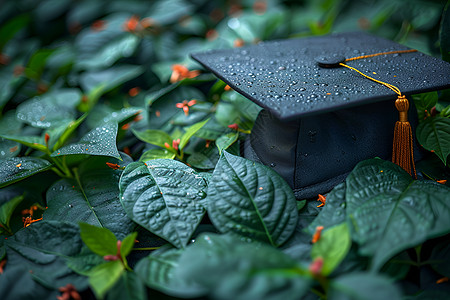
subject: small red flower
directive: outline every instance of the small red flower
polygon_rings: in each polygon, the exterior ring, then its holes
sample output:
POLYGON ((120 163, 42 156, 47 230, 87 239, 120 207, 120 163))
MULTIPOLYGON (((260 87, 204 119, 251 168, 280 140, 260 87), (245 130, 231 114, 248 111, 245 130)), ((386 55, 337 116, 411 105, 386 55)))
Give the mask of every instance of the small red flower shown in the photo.
POLYGON ((324 261, 322 257, 318 257, 310 264, 309 269, 309 271, 315 276, 320 275, 322 270, 324 261))
POLYGON ((245 44, 244 40, 239 38, 237 39, 233 42, 233 46, 236 48, 243 47, 245 44))
POLYGON ((180 139, 176 139, 178 140, 173 140, 172 143, 172 148, 178 151, 179 149, 180 139))
POLYGON ((197 103, 197 100, 194 99, 189 101, 187 100, 183 100, 183 102, 175 104, 177 108, 182 108, 186 116, 188 116, 189 112, 189 108, 197 103))
POLYGON ((229 128, 233 130, 238 131, 239 129, 239 127, 237 123, 233 123, 233 124, 228 125, 228 129, 229 128))
POLYGON ((62 294, 61 296, 57 296, 57 299, 60 300, 67 300, 71 299, 76 300, 81 300, 81 297, 75 288, 72 284, 67 284, 66 286, 62 287, 59 288, 59 290, 62 294))
POLYGON ((435 182, 441 183, 439 184, 444 184, 445 185, 447 181, 448 180, 438 180, 435 182))
POLYGON ((114 169, 112 170, 116 170, 122 168, 120 165, 112 163, 106 162, 106 164, 108 167, 114 169))
POLYGON ((45 133, 45 139, 44 137, 45 143, 48 149, 48 142, 50 138, 49 134, 47 133, 45 133))

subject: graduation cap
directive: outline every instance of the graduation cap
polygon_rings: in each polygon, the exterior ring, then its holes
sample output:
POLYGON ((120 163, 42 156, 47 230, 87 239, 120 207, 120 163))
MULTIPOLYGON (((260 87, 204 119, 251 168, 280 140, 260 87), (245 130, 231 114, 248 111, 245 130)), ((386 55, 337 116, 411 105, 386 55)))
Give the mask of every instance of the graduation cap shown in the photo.
POLYGON ((244 156, 272 167, 289 183, 298 198, 314 197, 329 190, 342 181, 359 161, 375 157, 392 159, 415 177, 414 153, 417 158, 421 155, 413 142, 412 133, 417 122, 417 115, 413 109, 407 109, 414 104, 405 97, 412 94, 450 88, 450 64, 388 40, 360 32, 314 37, 267 42, 243 48, 214 50, 192 54, 192 57, 235 90, 264 108, 258 116, 250 137, 245 141, 244 156))

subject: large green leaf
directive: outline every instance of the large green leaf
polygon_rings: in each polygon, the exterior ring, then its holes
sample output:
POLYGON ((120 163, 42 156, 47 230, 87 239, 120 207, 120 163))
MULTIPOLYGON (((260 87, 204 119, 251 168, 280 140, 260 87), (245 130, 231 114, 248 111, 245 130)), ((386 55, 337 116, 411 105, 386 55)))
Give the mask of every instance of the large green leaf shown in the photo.
POLYGON ((1 160, 0 169, 0 188, 26 178, 38 173, 48 170, 52 165, 46 160, 40 158, 34 157, 17 157, 11 158, 5 160, 1 160))
POLYGON ((154 252, 150 255, 140 260, 136 266, 135 271, 145 284, 151 288, 161 291, 169 295, 181 297, 196 297, 203 294, 207 291, 202 287, 189 281, 179 277, 176 271, 180 266, 178 262, 180 256, 183 252, 183 250, 169 247, 162 247, 154 252))
POLYGON ((330 274, 341 262, 345 257, 350 249, 351 243, 351 239, 350 234, 347 223, 343 223, 332 227, 326 230, 322 234, 320 238, 313 246, 311 252, 311 256, 313 260, 320 257, 323 259, 323 264, 321 274, 326 276, 330 274))
POLYGON ((450 232, 450 189, 444 185, 431 181, 415 181, 400 167, 390 162, 379 159, 371 159, 358 164, 346 179, 346 212, 351 230, 352 239, 358 243, 360 254, 367 256, 372 256, 372 269, 380 269, 386 261, 405 249, 416 246, 431 238, 443 235, 450 232))
POLYGON ((280 251, 266 244, 244 242, 237 237, 224 235, 205 234, 198 237, 194 244, 190 245, 180 256, 176 270, 176 276, 180 276, 188 283, 197 284, 207 289, 214 299, 257 299, 261 300, 268 299, 300 299, 308 291, 311 281, 304 270, 291 258, 280 251))
POLYGON ((44 219, 49 220, 56 220, 70 222, 77 225, 80 221, 92 225, 104 227, 111 230, 120 240, 132 231, 135 226, 127 216, 119 201, 118 178, 118 174, 104 165, 102 169, 82 171, 78 175, 78 180, 74 179, 63 179, 55 183, 47 192, 47 202, 48 208, 44 213, 44 219))
POLYGON ((197 123, 185 129, 185 133, 182 136, 180 140, 179 148, 182 149, 184 149, 186 145, 194 134, 204 126, 209 120, 210 119, 206 119, 206 120, 197 123))
POLYGON ((224 152, 217 165, 209 184, 208 191, 208 213, 211 220, 218 230, 224 233, 231 232, 247 237, 267 242, 275 246, 283 244, 293 233, 297 223, 298 213, 296 207, 296 201, 291 188, 276 172, 267 167, 249 160, 224 152))
POLYGON ((177 247, 184 247, 205 213, 205 195, 206 181, 192 169, 180 162, 166 159, 158 159, 145 162, 139 162, 133 163, 127 166, 120 179, 120 199, 125 210, 131 219, 153 233, 165 239, 177 247))
POLYGON ((133 134, 140 140, 150 144, 156 145, 160 147, 165 148, 166 143, 172 146, 172 140, 171 136, 164 131, 160 130, 153 130, 149 129, 141 132, 133 130, 133 134))
POLYGON ((352 273, 338 277, 332 281, 327 299, 334 300, 358 300, 363 299, 367 300, 390 299, 394 300, 397 299, 402 299, 401 294, 397 287, 387 278, 379 275, 368 273, 352 273))
POLYGON ((442 161, 445 165, 450 151, 450 119, 441 117, 432 117, 428 118, 418 126, 416 132, 419 143, 426 149, 435 153, 442 161))
POLYGON ((82 154, 106 156, 113 157, 119 159, 121 159, 117 149, 116 143, 116 139, 118 128, 117 123, 113 122, 107 123, 99 127, 95 128, 82 137, 78 143, 71 144, 63 147, 57 150, 50 155, 53 157, 57 157, 67 155, 71 155, 82 154))
POLYGON ((68 123, 74 119, 75 115, 75 108, 81 100, 81 92, 77 89, 60 89, 31 99, 19 105, 16 112, 18 119, 32 126, 40 128, 46 128, 58 126, 68 123))
POLYGON ((78 226, 67 223, 52 221, 39 221, 19 231, 13 236, 8 238, 5 242, 7 249, 8 264, 25 266, 35 279, 45 286, 53 288, 58 288, 64 286, 69 283, 81 290, 86 287, 86 279, 77 275, 70 269, 66 265, 67 257, 77 255, 81 250, 83 245, 79 235, 78 226))

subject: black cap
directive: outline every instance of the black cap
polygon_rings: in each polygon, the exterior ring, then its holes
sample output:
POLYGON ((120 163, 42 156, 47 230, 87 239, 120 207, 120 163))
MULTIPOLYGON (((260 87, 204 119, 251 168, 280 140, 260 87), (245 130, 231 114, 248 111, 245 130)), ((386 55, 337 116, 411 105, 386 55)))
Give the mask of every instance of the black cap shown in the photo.
MULTIPOLYGON (((450 64, 391 41, 364 33, 357 32, 260 43, 253 46, 232 49, 218 50, 192 54, 193 58, 237 91, 264 108, 258 117, 250 139, 246 140, 245 156, 271 166, 283 176, 296 192, 297 197, 313 197, 330 189, 344 178, 358 161, 376 156, 390 160, 392 152, 393 128, 400 115, 393 105, 398 94, 387 86, 364 77, 360 72, 382 82, 395 86, 405 95, 450 88, 450 64), (341 64, 357 69, 349 69, 341 64)), ((410 122, 414 129, 417 118, 410 108, 410 122)))

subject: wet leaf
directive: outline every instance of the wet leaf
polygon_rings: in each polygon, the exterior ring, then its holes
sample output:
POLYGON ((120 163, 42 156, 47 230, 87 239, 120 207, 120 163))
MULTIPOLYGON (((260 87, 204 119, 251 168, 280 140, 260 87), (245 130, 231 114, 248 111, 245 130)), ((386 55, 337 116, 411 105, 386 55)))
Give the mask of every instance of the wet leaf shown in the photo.
POLYGON ((216 145, 219 151, 219 153, 222 153, 222 151, 228 149, 232 144, 236 142, 239 136, 239 133, 237 132, 232 132, 221 136, 216 140, 216 145))
POLYGON ((121 177, 119 185, 121 202, 130 218, 151 232, 163 238, 179 248, 184 247, 205 213, 205 195, 206 181, 192 169, 182 163, 171 160, 152 160, 145 163, 139 162, 128 165, 121 177))
POLYGON ((164 148, 166 148, 165 144, 168 143, 171 147, 172 145, 172 137, 164 131, 160 130, 151 130, 149 129, 141 132, 133 130, 133 134, 139 139, 144 142, 158 146, 164 148))
POLYGON ((139 160, 140 161, 144 162, 149 160, 158 159, 171 159, 175 158, 176 154, 167 150, 168 149, 150 149, 142 154, 139 160))
POLYGON ((282 244, 294 233, 297 222, 296 200, 291 189, 279 175, 269 168, 246 159, 224 152, 219 161, 210 180, 208 190, 208 213, 211 220, 218 230, 224 233, 230 232, 269 243, 276 247, 282 244))
POLYGON ((47 170, 53 166, 46 160, 40 158, 34 157, 17 157, 15 158, 10 158, 5 160, 1 160, 0 169, 0 187, 3 187, 36 174, 47 170))
POLYGON ((346 212, 351 231, 352 239, 359 244, 359 251, 362 256, 372 256, 372 269, 377 270, 381 268, 385 262, 403 250, 419 245, 428 239, 450 233, 450 188, 430 180, 424 181, 415 181, 402 169, 393 163, 379 159, 371 159, 358 164, 346 179, 346 212))
POLYGON ((63 147, 57 150, 50 155, 53 157, 57 157, 67 155, 83 154, 94 155, 107 156, 119 159, 121 159, 116 146, 116 139, 118 128, 117 123, 107 123, 103 125, 92 130, 82 137, 78 143, 71 144, 63 147))
POLYGON ((123 266, 120 260, 112 261, 97 266, 90 270, 89 275, 89 283, 98 298, 102 299, 105 295, 116 283, 120 278, 125 271, 123 266))
POLYGON ((120 240, 132 231, 135 226, 127 216, 119 201, 118 194, 118 176, 115 171, 109 168, 105 165, 103 169, 81 171, 79 174, 79 180, 73 179, 62 179, 53 184, 47 192, 46 196, 48 207, 43 216, 47 220, 55 220, 71 222, 76 225, 81 222, 96 226, 104 227, 112 231, 120 240))
POLYGON ((54 127, 66 124, 73 120, 75 116, 75 108, 81 100, 81 92, 77 89, 61 89, 31 99, 18 106, 16 113, 19 120, 37 128, 47 128, 54 127))
POLYGON ((432 117, 428 118, 417 127, 416 135, 419 142, 421 146, 430 151, 435 153, 441 160, 445 165, 450 152, 450 119, 441 117, 432 117))

